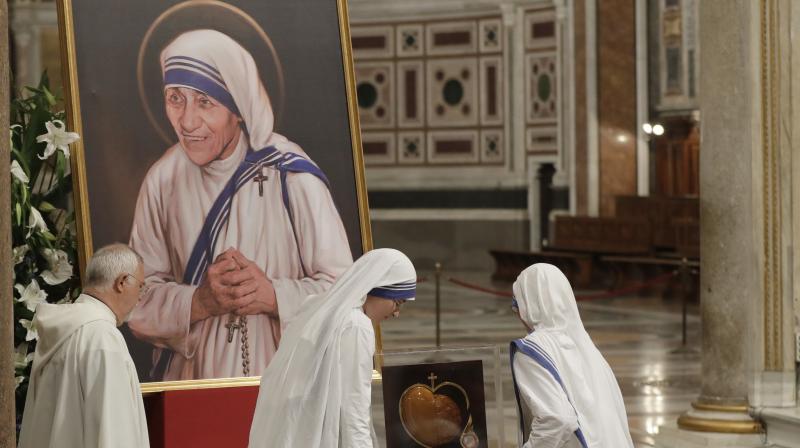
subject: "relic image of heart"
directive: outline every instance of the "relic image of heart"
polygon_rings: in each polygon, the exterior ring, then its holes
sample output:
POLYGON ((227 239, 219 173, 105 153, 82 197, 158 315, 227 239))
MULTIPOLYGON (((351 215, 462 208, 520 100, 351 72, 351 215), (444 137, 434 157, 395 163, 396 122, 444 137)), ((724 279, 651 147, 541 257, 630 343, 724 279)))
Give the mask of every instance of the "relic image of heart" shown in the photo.
POLYGON ((437 386, 432 380, 431 386, 420 384, 411 385, 402 395, 399 403, 401 420, 405 430, 415 441, 424 446, 433 448, 448 445, 459 440, 469 425, 469 400, 463 388, 453 383, 445 382, 437 386))
POLYGON ((460 361, 384 366, 382 370, 386 442, 386 448, 485 448, 489 446, 486 425, 486 404, 484 390, 483 365, 481 359, 460 361))

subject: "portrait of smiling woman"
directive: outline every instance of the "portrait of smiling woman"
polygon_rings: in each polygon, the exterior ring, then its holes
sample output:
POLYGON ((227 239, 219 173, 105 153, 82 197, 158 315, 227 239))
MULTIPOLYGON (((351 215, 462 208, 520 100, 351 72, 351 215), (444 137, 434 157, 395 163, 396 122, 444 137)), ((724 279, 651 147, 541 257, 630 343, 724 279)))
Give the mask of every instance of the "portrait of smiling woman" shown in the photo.
POLYGON ((128 325, 136 337, 157 345, 155 375, 167 380, 195 379, 260 375, 279 346, 281 323, 290 320, 306 296, 326 290, 353 261, 346 235, 323 172, 298 145, 275 132, 272 107, 252 56, 233 39, 217 30, 201 29, 180 34, 161 53, 165 111, 178 140, 149 170, 140 189, 129 243, 144 259, 148 286, 128 325))
POLYGON ((354 99, 346 13, 342 1, 222 1, 149 2, 135 7, 127 2, 116 0, 108 2, 75 2, 72 6, 79 82, 69 83, 80 107, 70 111, 83 122, 83 157, 78 156, 76 170, 85 170, 87 182, 76 186, 91 219, 80 231, 95 247, 113 241, 126 241, 144 259, 144 281, 141 300, 131 314, 125 333, 142 382, 259 376, 267 366, 280 343, 281 333, 307 296, 327 290, 335 280, 371 244, 363 192, 363 168, 354 99), (103 31, 120 43, 111 49, 89 36, 103 31), (120 67, 103 63, 113 54, 120 67), (315 33, 302 32, 314 23, 315 33))

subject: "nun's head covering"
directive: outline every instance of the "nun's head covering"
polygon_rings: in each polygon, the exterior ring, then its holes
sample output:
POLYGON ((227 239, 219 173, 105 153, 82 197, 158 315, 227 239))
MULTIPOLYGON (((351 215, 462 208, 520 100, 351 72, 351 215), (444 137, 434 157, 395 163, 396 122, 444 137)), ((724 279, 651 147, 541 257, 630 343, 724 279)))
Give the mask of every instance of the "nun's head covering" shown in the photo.
POLYGON ((541 263, 532 265, 520 274, 513 286, 514 298, 511 304, 519 310, 520 317, 530 328, 538 330, 567 331, 568 327, 583 331, 583 327, 573 292, 568 280, 560 270, 553 265, 541 263))
POLYGON ((259 75, 255 61, 248 51, 230 37, 218 31, 206 29, 188 31, 180 35, 164 48, 161 54, 161 64, 165 89, 172 87, 186 87, 203 92, 216 100, 242 119, 249 139, 250 147, 257 151, 271 145, 283 152, 302 152, 298 147, 283 137, 273 132, 275 119, 269 97, 259 75))
POLYGON ((514 295, 521 319, 534 331, 524 338, 544 350, 562 379, 578 416, 583 433, 591 443, 597 443, 601 446, 632 447, 624 404, 618 383, 612 371, 584 328, 572 289, 567 279, 561 271, 553 265, 541 263, 532 265, 520 274, 513 286, 514 295))

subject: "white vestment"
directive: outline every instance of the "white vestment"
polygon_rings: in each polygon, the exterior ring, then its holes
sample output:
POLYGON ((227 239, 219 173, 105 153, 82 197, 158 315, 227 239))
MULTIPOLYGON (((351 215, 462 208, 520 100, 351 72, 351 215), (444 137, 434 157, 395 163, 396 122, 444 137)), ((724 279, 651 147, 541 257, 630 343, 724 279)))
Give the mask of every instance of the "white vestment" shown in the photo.
POLYGON ((295 319, 289 324, 273 362, 263 374, 249 441, 249 448, 369 448, 375 446, 370 415, 372 360, 374 349, 374 334, 370 323, 361 309, 369 292, 377 287, 384 287, 416 281, 416 274, 412 264, 402 253, 391 249, 378 249, 369 252, 356 261, 353 266, 342 275, 328 292, 308 298, 295 319))
POLYGON ((19 444, 19 448, 147 448, 149 444, 146 420, 136 370, 123 337, 116 326, 116 316, 105 304, 87 295, 81 295, 74 304, 55 305, 39 304, 34 321, 39 334, 26 401, 19 444))
MULTIPOLYGON (((128 324, 136 336, 174 353, 163 380, 240 377, 244 375, 240 332, 234 332, 232 343, 228 343, 228 314, 190 323, 192 297, 197 287, 182 283, 185 268, 212 205, 249 151, 272 147, 283 153, 289 152, 307 157, 301 148, 273 131, 272 109, 252 58, 247 52, 229 38, 216 31, 200 30, 183 34, 164 50, 161 63, 173 54, 190 57, 218 70, 241 114, 247 133, 242 132, 235 153, 200 168, 187 157, 179 143, 172 147, 151 167, 142 184, 137 203, 129 245, 144 258, 146 285, 143 295, 128 324)), ((353 263, 344 227, 327 185, 310 173, 287 173, 286 180, 289 207, 293 215, 294 229, 283 200, 280 174, 274 166, 262 169, 268 180, 246 182, 232 198, 229 219, 223 224, 213 252, 218 255, 232 246, 260 267, 274 286, 280 319, 263 314, 247 316, 250 361, 249 375, 261 375, 277 349, 281 329, 296 313, 305 297, 328 289, 339 274, 353 263)))
POLYGON ((567 279, 556 267, 546 264, 536 264, 521 273, 513 288, 521 319, 535 331, 512 344, 513 360, 512 366, 523 426, 525 433, 520 433, 520 445, 526 448, 575 448, 582 447, 575 433, 579 429, 589 448, 633 448, 622 395, 613 372, 584 329, 572 290, 567 279))

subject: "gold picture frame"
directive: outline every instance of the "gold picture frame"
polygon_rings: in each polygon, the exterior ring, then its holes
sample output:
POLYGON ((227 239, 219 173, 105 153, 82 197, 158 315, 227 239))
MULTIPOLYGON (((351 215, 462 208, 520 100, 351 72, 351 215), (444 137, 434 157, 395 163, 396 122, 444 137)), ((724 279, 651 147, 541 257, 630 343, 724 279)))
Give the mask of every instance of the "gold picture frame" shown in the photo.
MULTIPOLYGON (((339 44, 341 51, 351 146, 358 218, 362 251, 367 252, 373 248, 364 166, 350 34, 348 9, 346 0, 335 0, 338 18, 339 44)), ((83 137, 85 129, 81 108, 80 81, 79 76, 74 11, 73 4, 78 0, 56 0, 60 40, 65 107, 68 127, 83 137)), ((73 175, 74 204, 78 245, 78 254, 81 277, 93 250, 93 238, 90 214, 89 188, 84 138, 72 144, 71 168, 73 175)), ((169 390, 246 386, 258 385, 259 377, 243 377, 142 383, 143 394, 169 390)), ((380 328, 376 327, 376 347, 378 352, 383 351, 380 328)), ((227 3, 219 0, 186 0, 185 3, 199 3, 208 2, 227 3)), ((183 2, 170 2, 174 4, 183 2)))

